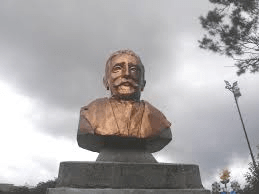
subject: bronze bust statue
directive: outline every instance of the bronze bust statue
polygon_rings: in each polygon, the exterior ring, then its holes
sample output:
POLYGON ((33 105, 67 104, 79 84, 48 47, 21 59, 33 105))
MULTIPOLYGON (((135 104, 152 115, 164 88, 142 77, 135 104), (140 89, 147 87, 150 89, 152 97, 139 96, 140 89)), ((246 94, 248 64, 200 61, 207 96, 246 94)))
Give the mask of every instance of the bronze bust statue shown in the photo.
POLYGON ((59 170, 59 175, 57 181, 57 188, 48 190, 48 193, 56 194, 65 193, 69 194, 80 193, 142 193, 170 193, 209 194, 210 192, 203 189, 200 178, 199 169, 197 165, 174 164, 158 163, 152 153, 160 150, 168 144, 172 138, 170 124, 162 113, 146 101, 140 100, 140 95, 144 88, 146 82, 144 78, 144 67, 139 57, 132 50, 120 50, 111 55, 106 64, 106 69, 103 81, 106 88, 111 91, 111 97, 98 99, 81 108, 78 132, 77 137, 78 145, 83 148, 91 151, 100 152, 95 162, 61 162, 59 170))
POLYGON ((78 145, 89 150, 100 152, 101 147, 104 146, 108 142, 122 142, 133 141, 134 143, 139 142, 142 144, 151 152, 157 151, 161 149, 170 142, 171 138, 170 122, 166 118, 160 111, 146 101, 140 99, 141 93, 144 89, 146 83, 144 75, 145 71, 139 56, 130 50, 120 50, 113 53, 106 62, 105 75, 103 79, 103 82, 107 90, 110 90, 111 94, 111 98, 103 98, 97 99, 88 105, 81 108, 78 135, 78 145), (160 144, 156 146, 153 144, 160 144))

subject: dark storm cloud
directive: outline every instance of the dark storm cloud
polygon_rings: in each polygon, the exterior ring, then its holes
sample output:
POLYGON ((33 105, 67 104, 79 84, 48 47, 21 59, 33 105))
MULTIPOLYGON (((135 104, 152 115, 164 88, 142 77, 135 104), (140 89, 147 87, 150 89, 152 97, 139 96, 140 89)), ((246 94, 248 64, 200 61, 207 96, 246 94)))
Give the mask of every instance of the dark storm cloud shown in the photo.
MULTIPOLYGON (((153 67, 162 71, 167 56, 174 54, 167 51, 171 43, 167 41, 172 41, 174 13, 166 21, 161 15, 164 11, 165 5, 161 6, 157 2, 157 8, 149 9, 150 5, 145 3, 114 1, 79 1, 75 2, 67 1, 42 1, 38 2, 32 1, 7 1, 1 8, 1 30, 0 34, 1 46, 1 57, 9 60, 3 62, 1 67, 2 77, 15 85, 22 91, 35 98, 42 99, 52 106, 57 106, 73 108, 96 96, 103 94, 102 79, 105 61, 108 54, 115 50, 122 48, 131 48, 140 54, 147 63, 160 61, 159 68, 153 67)), ((166 12, 170 12, 169 8, 166 12)))
MULTIPOLYGON (((0 74, 3 79, 15 86, 18 92, 38 100, 40 104, 37 104, 39 121, 38 126, 47 132, 63 136, 71 136, 71 121, 67 119, 61 120, 51 116, 54 112, 58 116, 58 110, 63 109, 61 113, 65 111, 69 112, 74 111, 78 112, 81 106, 98 97, 102 97, 105 93, 105 89, 102 84, 102 79, 104 72, 104 65, 108 55, 113 51, 123 48, 130 48, 136 51, 141 57, 146 67, 147 87, 151 87, 156 81, 165 77, 171 68, 175 68, 174 64, 169 68, 167 60, 176 54, 170 48, 175 39, 174 34, 182 29, 173 25, 182 19, 176 16, 180 14, 174 4, 155 2, 151 4, 146 1, 79 1, 75 2, 67 1, 4 1, 1 6, 0 17, 1 28, 0 35, 1 43, 0 47, 1 59, 0 74), (42 102, 46 107, 41 107, 42 102)), ((77 126, 75 124, 73 128, 75 130, 77 126)))
MULTIPOLYGON (((202 94, 199 89, 193 90, 189 87, 187 92, 192 95, 186 95, 179 100, 176 104, 172 105, 171 113, 169 113, 169 117, 173 119, 173 130, 174 138, 172 142, 168 147, 167 150, 163 150, 160 154, 164 154, 169 161, 180 163, 195 163, 200 165, 203 180, 225 168, 233 165, 234 158, 246 158, 250 157, 247 144, 234 100, 232 94, 228 91, 224 89, 224 84, 222 80, 222 88, 214 87, 202 89, 202 94)), ((252 102, 247 101, 246 97, 242 96, 239 100, 245 120, 247 130, 252 148, 253 148, 254 154, 258 153, 256 146, 258 143, 258 130, 255 126, 259 126, 259 121, 255 119, 259 109, 256 101, 252 102)), ((183 94, 185 89, 178 89, 178 93, 183 94)), ((253 98, 259 94, 255 93, 249 96, 253 98)), ((165 99, 162 101, 166 101, 170 99, 165 99)), ((238 177, 232 177, 235 179, 238 177)))

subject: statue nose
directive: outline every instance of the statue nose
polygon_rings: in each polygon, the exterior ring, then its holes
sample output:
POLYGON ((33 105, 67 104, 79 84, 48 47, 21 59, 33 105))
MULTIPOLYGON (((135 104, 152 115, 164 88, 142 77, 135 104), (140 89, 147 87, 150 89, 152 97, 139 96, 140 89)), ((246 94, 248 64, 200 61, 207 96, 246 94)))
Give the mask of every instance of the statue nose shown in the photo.
POLYGON ((125 76, 129 76, 130 74, 129 67, 126 67, 124 73, 125 76))

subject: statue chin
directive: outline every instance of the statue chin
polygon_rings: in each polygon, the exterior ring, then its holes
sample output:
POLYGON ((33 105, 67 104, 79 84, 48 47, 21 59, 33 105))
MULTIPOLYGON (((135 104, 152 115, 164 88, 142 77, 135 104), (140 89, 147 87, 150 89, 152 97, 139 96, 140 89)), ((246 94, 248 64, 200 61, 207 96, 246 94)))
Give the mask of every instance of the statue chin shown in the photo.
POLYGON ((135 93, 136 91, 133 87, 129 86, 122 85, 118 87, 118 93, 122 95, 131 95, 135 93))
POLYGON ((117 88, 116 89, 113 93, 112 91, 112 96, 118 99, 128 99, 139 100, 140 96, 140 91, 137 90, 139 89, 133 88, 135 87, 122 85, 117 88))

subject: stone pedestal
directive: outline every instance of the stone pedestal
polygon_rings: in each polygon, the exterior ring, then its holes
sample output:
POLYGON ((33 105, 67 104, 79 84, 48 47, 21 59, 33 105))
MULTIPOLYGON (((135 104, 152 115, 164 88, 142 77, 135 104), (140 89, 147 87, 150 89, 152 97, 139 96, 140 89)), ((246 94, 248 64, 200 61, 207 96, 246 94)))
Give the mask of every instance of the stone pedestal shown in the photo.
POLYGON ((210 192, 204 189, 201 182, 198 165, 177 164, 157 163, 138 163, 116 162, 62 162, 60 166, 58 178, 57 188, 48 190, 48 194, 107 194, 111 193, 120 194, 147 194, 151 193, 162 194, 209 194, 210 192))
POLYGON ((132 163, 158 163, 151 153, 148 152, 144 149, 128 149, 114 148, 108 147, 103 149, 102 149, 98 156, 96 160, 98 162, 113 162, 132 163))
POLYGON ((129 137, 105 136, 101 136, 90 134, 78 134, 78 142, 79 146, 92 151, 100 152, 96 162, 63 162, 60 164, 59 173, 57 181, 57 188, 49 189, 47 194, 170 194, 209 194, 211 193, 203 188, 200 177, 199 169, 198 165, 178 164, 158 163, 152 154, 162 149, 171 139, 171 131, 168 129, 159 135, 153 138, 141 139, 129 137))
POLYGON ((57 188, 55 189, 49 189, 47 193, 48 194, 210 194, 210 191, 202 189, 84 189, 64 188, 57 188))
POLYGON ((120 188, 127 189, 125 188, 142 189, 190 189, 203 189, 200 177, 198 165, 169 164, 163 163, 158 164, 146 163, 133 163, 111 162, 62 162, 60 165, 57 187, 87 188, 120 188))

